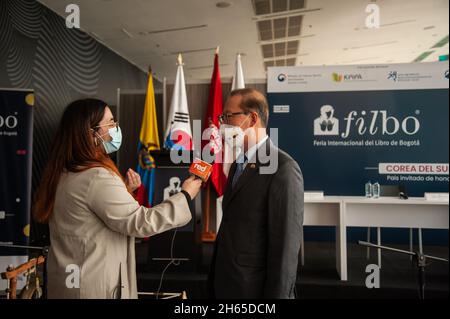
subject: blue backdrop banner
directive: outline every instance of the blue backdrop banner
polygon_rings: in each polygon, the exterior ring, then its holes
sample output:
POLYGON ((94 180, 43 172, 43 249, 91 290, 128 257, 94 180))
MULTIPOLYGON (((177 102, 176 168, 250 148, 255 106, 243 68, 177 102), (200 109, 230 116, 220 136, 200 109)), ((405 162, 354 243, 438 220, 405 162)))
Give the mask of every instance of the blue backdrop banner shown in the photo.
POLYGON ((270 127, 278 129, 279 146, 297 160, 303 171, 306 191, 321 190, 327 195, 365 195, 364 186, 367 181, 378 182, 383 185, 405 185, 409 196, 423 196, 425 192, 448 192, 449 172, 449 132, 448 61, 432 63, 307 67, 280 67, 268 68, 268 97, 270 108, 270 127))

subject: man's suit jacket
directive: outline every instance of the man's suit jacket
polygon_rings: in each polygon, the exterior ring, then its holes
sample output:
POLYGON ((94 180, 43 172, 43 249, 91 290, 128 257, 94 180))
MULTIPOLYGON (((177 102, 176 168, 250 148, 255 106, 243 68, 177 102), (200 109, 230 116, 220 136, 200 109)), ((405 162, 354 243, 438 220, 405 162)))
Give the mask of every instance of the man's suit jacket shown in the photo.
POLYGON ((278 168, 274 174, 261 174, 260 167, 267 165, 260 162, 256 155, 256 162, 249 161, 234 187, 231 186, 237 163, 232 163, 222 205, 223 213, 221 225, 216 240, 208 283, 209 295, 214 298, 295 298, 294 292, 297 274, 298 258, 303 221, 304 199, 304 190, 302 173, 297 163, 289 155, 275 147, 269 138, 257 151, 272 152, 278 152, 278 168))

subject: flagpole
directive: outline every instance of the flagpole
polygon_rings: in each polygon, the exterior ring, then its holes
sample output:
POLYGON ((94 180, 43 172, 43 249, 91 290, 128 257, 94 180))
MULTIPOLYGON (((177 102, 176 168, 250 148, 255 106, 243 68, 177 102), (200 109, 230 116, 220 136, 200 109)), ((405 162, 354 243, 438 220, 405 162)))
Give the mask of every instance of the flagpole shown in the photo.
POLYGON ((216 233, 212 231, 209 229, 210 223, 210 214, 211 208, 210 210, 211 200, 211 182, 208 182, 206 189, 204 216, 204 220, 202 236, 202 241, 205 242, 214 242, 216 238, 216 233))
MULTIPOLYGON (((210 201, 211 193, 210 189, 211 187, 211 183, 212 182, 208 181, 206 189, 206 200, 205 198, 206 203, 205 204, 206 208, 204 212, 204 229, 202 235, 202 241, 206 242, 210 242, 215 240, 215 234, 211 232, 210 232, 209 228, 210 220, 210 201)), ((217 46, 215 53, 217 56, 219 53, 220 46, 217 46)))
MULTIPOLYGON (((206 189, 205 203, 204 212, 204 216, 203 220, 204 220, 203 226, 202 239, 203 242, 214 242, 216 238, 216 233, 212 231, 211 232, 209 228, 210 226, 210 222, 211 208, 210 210, 211 202, 211 181, 208 181, 206 189)), ((220 50, 220 46, 217 46, 216 51, 215 49, 215 54, 218 55, 220 50)))

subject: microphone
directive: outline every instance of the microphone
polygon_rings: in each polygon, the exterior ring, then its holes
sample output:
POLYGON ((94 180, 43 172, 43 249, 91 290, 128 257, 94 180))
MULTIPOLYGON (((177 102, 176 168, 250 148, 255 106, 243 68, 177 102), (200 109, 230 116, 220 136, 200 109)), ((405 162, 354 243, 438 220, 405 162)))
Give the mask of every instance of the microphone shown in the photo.
POLYGON ((211 173, 212 167, 212 165, 208 163, 197 158, 195 158, 189 169, 189 173, 194 176, 201 179, 204 183, 205 182, 209 179, 211 173))

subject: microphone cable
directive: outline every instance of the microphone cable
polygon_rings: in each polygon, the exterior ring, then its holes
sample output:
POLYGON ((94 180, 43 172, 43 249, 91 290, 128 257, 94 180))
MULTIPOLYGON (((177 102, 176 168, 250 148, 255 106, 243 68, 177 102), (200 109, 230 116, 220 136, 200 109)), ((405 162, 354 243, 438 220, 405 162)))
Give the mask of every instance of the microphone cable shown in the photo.
POLYGON ((179 228, 176 228, 172 237, 170 252, 170 261, 166 266, 162 272, 156 296, 156 299, 159 299, 160 290, 161 290, 164 277, 165 273, 169 267, 173 264, 175 266, 181 265, 180 264, 180 260, 178 260, 174 259, 173 254, 174 247, 174 243, 178 229, 179 228))

